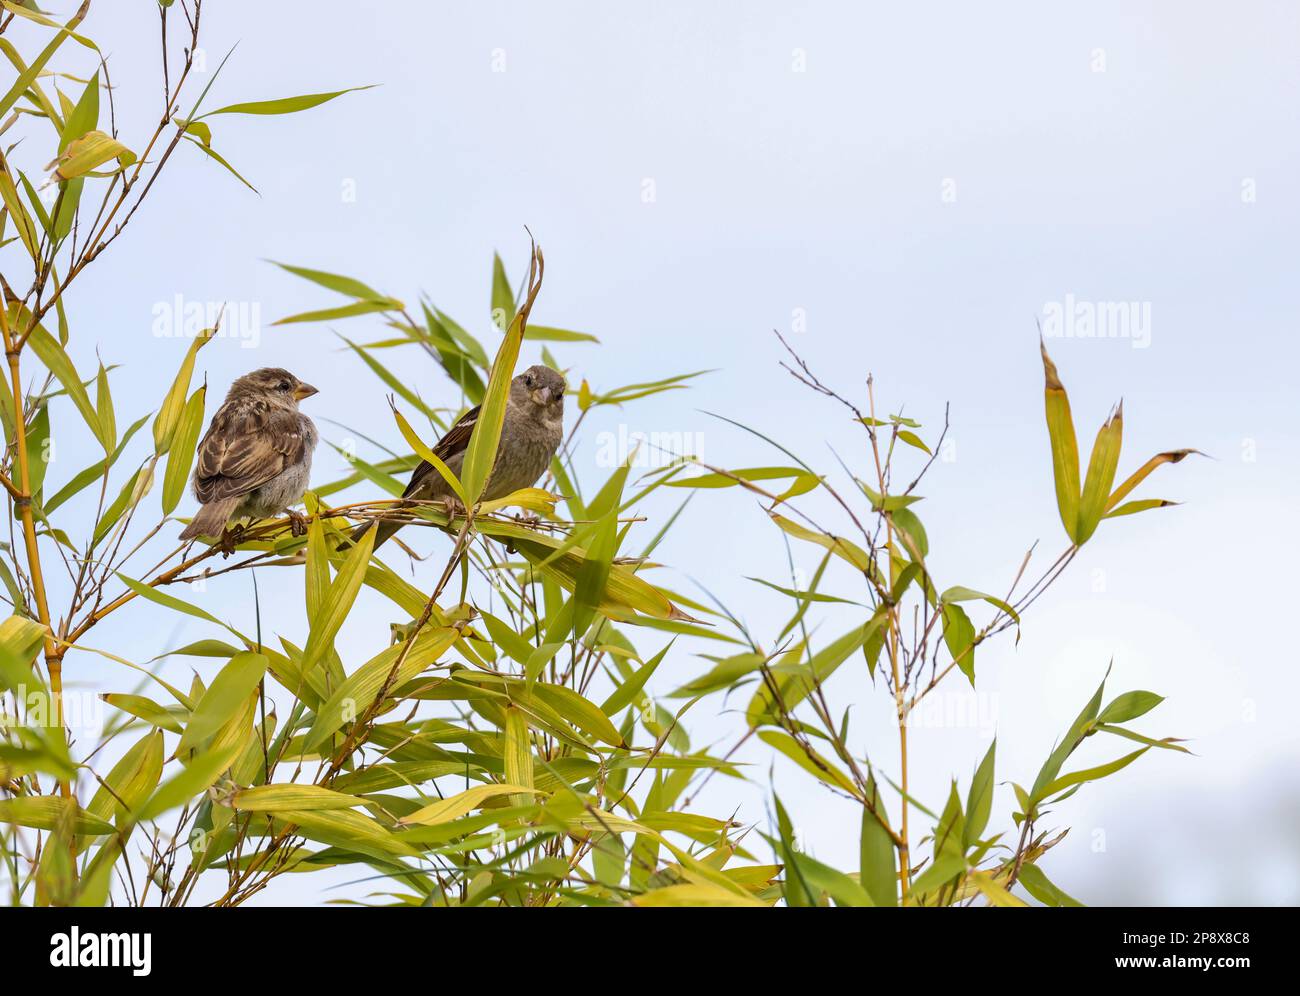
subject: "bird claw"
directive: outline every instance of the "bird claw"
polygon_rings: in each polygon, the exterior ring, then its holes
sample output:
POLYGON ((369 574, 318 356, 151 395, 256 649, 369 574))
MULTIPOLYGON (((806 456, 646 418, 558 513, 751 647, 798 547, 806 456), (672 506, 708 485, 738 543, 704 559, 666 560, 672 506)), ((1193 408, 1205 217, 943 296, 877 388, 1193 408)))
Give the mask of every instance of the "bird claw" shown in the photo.
POLYGON ((535 513, 528 511, 519 511, 513 517, 516 523, 527 528, 535 529, 541 524, 541 517, 535 513))
POLYGON ((290 530, 292 537, 300 537, 306 534, 308 530, 307 517, 302 514, 292 510, 285 510, 289 521, 290 530))
POLYGON ((223 532, 218 547, 224 558, 228 558, 235 552, 244 531, 243 523, 227 527, 223 532))
POLYGON ((465 508, 462 502, 454 495, 446 495, 442 499, 443 510, 450 520, 456 516, 465 514, 465 508))

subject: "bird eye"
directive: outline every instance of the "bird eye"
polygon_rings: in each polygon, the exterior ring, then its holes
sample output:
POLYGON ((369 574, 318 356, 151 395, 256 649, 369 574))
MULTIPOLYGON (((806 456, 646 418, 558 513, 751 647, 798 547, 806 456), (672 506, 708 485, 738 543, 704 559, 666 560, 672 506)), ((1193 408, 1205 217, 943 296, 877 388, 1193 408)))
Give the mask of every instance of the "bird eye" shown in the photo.
POLYGON ((565 389, 563 385, 556 390, 555 395, 556 399, 559 399, 563 397, 565 389))
POLYGON ((281 391, 289 391, 291 385, 286 381, 281 381, 278 385, 278 389, 281 391))
POLYGON ((532 375, 525 375, 525 383, 527 387, 531 388, 534 382, 532 375))

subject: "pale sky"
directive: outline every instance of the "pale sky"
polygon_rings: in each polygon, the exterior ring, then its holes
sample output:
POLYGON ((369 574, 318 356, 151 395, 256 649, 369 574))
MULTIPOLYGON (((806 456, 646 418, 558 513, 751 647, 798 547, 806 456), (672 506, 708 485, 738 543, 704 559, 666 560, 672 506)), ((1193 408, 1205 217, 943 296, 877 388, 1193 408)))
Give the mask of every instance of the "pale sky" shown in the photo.
MULTIPOLYGON (((1003 592, 1034 540, 1046 565, 1065 545, 1053 498, 1035 320, 1056 306, 1133 303, 1140 337, 1050 339, 1085 445, 1120 396, 1126 417, 1122 474, 1159 450, 1191 445, 1213 456, 1158 471, 1140 493, 1185 504, 1104 524, 1060 583, 1026 615, 1022 639, 980 648, 976 699, 953 680, 951 708, 975 705, 974 726, 942 722, 913 732, 914 792, 939 807, 952 775, 965 784, 996 727, 1000 781, 1028 781, 1113 661, 1110 690, 1154 689, 1168 701, 1134 725, 1150 735, 1187 737, 1196 757, 1158 751, 1064 803, 1054 815, 1074 831, 1043 864, 1059 885, 1089 903, 1300 902, 1300 793, 1296 650, 1282 632, 1297 551, 1296 264, 1300 11, 1286 3, 900 4, 397 3, 370 9, 324 1, 214 4, 204 17, 208 70, 238 41, 211 105, 381 83, 292 118, 213 118, 213 145, 260 190, 260 198, 184 147, 126 233, 69 294, 75 360, 91 371, 95 350, 115 364, 120 423, 157 405, 186 344, 152 334, 156 310, 175 301, 227 302, 261 318, 256 349, 218 340, 199 354, 214 395, 252 366, 284 365, 322 389, 305 410, 398 446, 383 387, 320 325, 270 328, 275 318, 336 302, 328 293, 278 271, 267 258, 351 275, 410 303, 424 293, 463 324, 486 331, 492 250, 519 280, 531 229, 548 256, 538 322, 596 333, 603 345, 555 348, 571 379, 603 388, 714 367, 692 387, 589 417, 575 463, 590 488, 609 472, 597 460, 600 432, 693 433, 708 461, 732 467, 785 461, 757 440, 700 412, 717 411, 770 435, 828 474, 866 459, 861 430, 780 370, 779 328, 824 380, 861 401, 869 371, 882 407, 920 419, 932 439, 950 402, 955 459, 937 463, 923 490, 932 570, 947 583, 1003 592)), ((729 491, 700 494, 660 550, 664 583, 695 595, 702 584, 771 641, 787 602, 744 577, 786 578, 784 544, 755 503, 729 491)), ((156 19, 145 3, 100 11, 87 28, 110 55, 123 139, 147 132, 158 116, 156 19)), ((815 855, 843 867, 857 864, 857 818, 781 763, 774 782, 815 855)), ((835 691, 855 703, 859 747, 888 772, 897 763, 886 696, 857 672, 835 691)), ((95 643, 140 660, 207 633, 197 621, 175 632, 145 632, 125 614, 95 631, 95 643)), ((697 809, 763 824, 768 759, 752 753, 754 787, 713 783, 697 809)), ((300 587, 261 576, 264 614, 291 640, 306 635, 300 587)), ((387 628, 388 608, 369 596, 338 645, 349 664, 370 654, 387 628)), ((741 720, 717 697, 690 714, 696 744, 729 743, 741 720)), ((198 594, 207 609, 252 629, 246 578, 198 594)), ((406 369, 428 398, 453 406, 457 398, 442 373, 412 352, 406 369)), ((130 687, 130 677, 84 655, 68 659, 72 680, 130 687)), ((677 650, 651 690, 663 695, 709 665, 677 650)), ((60 483, 94 457, 87 439, 67 438, 49 475, 60 483)), ((380 322, 357 318, 335 326, 349 337, 381 338, 380 322)), ((322 444, 315 481, 338 477, 342 461, 322 444)), ((1126 752, 1118 742, 1087 747, 1096 762, 1126 752)), ((1002 786, 993 817, 1009 824, 1012 794, 1002 786)), ((306 901, 316 893, 294 881, 275 896, 306 901)), ((320 421, 325 438, 342 443, 349 431, 320 421)), ((826 638, 853 619, 825 614, 826 638)), ((647 506, 666 516, 679 493, 647 506)))

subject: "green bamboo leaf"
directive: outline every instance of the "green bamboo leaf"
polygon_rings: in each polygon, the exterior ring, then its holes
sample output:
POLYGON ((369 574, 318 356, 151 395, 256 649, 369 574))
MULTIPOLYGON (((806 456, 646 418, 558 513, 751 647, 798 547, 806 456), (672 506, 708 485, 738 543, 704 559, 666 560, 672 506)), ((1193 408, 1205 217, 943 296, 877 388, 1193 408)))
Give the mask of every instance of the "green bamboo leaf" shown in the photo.
POLYGON ((7 116, 19 97, 35 83, 48 62, 66 38, 73 37, 82 40, 75 32, 75 28, 82 22, 89 8, 89 3, 84 1, 72 18, 66 23, 26 69, 21 71, 15 82, 0 100, 0 117, 7 116))
POLYGON ((901 441, 928 454, 932 452, 928 446, 923 442, 919 436, 909 430, 901 429, 897 433, 897 438, 901 441))
POLYGON ((200 387, 190 398, 183 411, 169 449, 163 483, 162 506, 165 515, 170 515, 176 508, 184 492, 189 476, 203 422, 205 403, 206 387, 200 387))
POLYGON ((433 467, 452 489, 463 505, 468 507, 469 503, 464 489, 454 472, 426 445, 397 408, 390 405, 399 430, 416 455, 433 467))
POLYGON ((601 709, 607 716, 612 717, 639 697, 648 679, 660 665, 672 645, 671 641, 657 654, 639 668, 618 687, 602 704, 601 709))
POLYGON ((963 845, 967 850, 976 844, 987 825, 991 814, 993 795, 996 743, 995 739, 975 773, 968 793, 963 845))
POLYGON ((373 300, 386 297, 362 282, 349 277, 268 260, 285 271, 342 294, 358 299, 373 300))
POLYGON ((309 526, 304 585, 307 616, 309 620, 317 617, 322 610, 330 588, 331 582, 329 551, 325 540, 323 519, 314 516, 309 526))
POLYGON ((689 698, 732 687, 741 679, 755 672, 767 662, 766 654, 746 652, 719 660, 714 667, 704 674, 688 682, 669 694, 667 698, 689 698))
POLYGON ((861 823, 860 844, 859 880, 877 906, 897 907, 898 903, 898 876, 895 860, 895 850, 893 841, 887 826, 888 818, 883 799, 880 798, 874 777, 869 777, 867 796, 875 808, 875 816, 864 803, 861 823))
MULTIPOLYGON (((256 188, 244 177, 222 156, 206 142, 187 136, 187 141, 194 147, 219 164, 244 185, 255 193, 259 193, 256 188)), ((186 130, 193 129, 197 123, 191 123, 186 130)))
POLYGON ((297 323, 327 321, 381 312, 400 310, 401 302, 393 299, 382 298, 373 300, 357 301, 351 304, 307 312, 285 317, 272 322, 272 326, 277 326, 297 323))
POLYGON ((606 713, 576 691, 564 685, 541 682, 536 682, 531 689, 531 697, 542 700, 558 715, 581 731, 611 746, 626 747, 624 738, 610 721, 606 713))
POLYGON ((244 750, 244 744, 234 744, 211 750, 195 757, 174 776, 162 784, 144 804, 136 815, 136 822, 146 822, 171 809, 191 802, 213 785, 222 774, 228 770, 244 750))
POLYGON ((813 749, 806 750, 792 737, 783 731, 770 729, 759 732, 759 738, 786 756, 802 769, 820 781, 853 795, 858 795, 857 790, 851 778, 836 764, 813 749))
POLYGON ((1142 716, 1164 701, 1163 697, 1150 691, 1138 690, 1119 695, 1106 706, 1097 717, 1096 724, 1120 724, 1142 716))
POLYGON ((348 93, 362 91, 372 88, 378 84, 372 84, 329 92, 309 94, 285 98, 231 104, 200 116, 197 120, 219 114, 275 115, 295 113, 315 107, 348 93))
POLYGON ((397 644, 382 651, 347 678, 321 706, 304 738, 305 749, 313 750, 346 723, 361 717, 371 705, 384 687, 397 688, 413 678, 430 665, 460 637, 454 628, 440 627, 423 631, 407 652, 405 644, 397 644))
POLYGON ((1073 772, 1056 779, 1043 789, 1042 797, 1046 798, 1073 786, 1105 777, 1126 767, 1149 750, 1150 746, 1145 746, 1140 749, 1113 761, 1105 764, 1073 772))
POLYGON ((238 632, 208 612, 181 599, 158 590, 139 581, 130 578, 118 572, 117 577, 130 589, 139 596, 163 606, 221 626, 237 636, 238 632))
POLYGON ((106 442, 111 442, 110 450, 116 447, 117 441, 116 421, 107 372, 101 362, 96 379, 96 413, 106 442))
POLYGON ((515 315, 514 296, 505 272, 503 262, 499 254, 494 253, 492 282, 491 305, 493 321, 501 331, 507 330, 513 322, 515 315))
POLYGON ((769 512, 769 516, 774 523, 786 533, 799 539, 816 544, 830 551, 856 568, 874 577, 878 570, 867 553, 850 541, 842 537, 818 533, 797 524, 778 514, 769 512))
POLYGON ((1036 864, 1026 863, 1021 866, 1018 881, 1033 897, 1048 906, 1055 907, 1083 907, 1081 903, 1054 885, 1036 864))
POLYGON ((161 729, 178 734, 183 733, 182 719, 188 718, 188 711, 179 712, 174 709, 169 709, 144 696, 124 693, 105 693, 101 697, 105 702, 146 722, 161 729))
POLYGON ((941 607, 944 621, 943 638, 952 658, 974 688, 974 652, 976 632, 971 620, 960 606, 954 603, 946 603, 941 607))
POLYGON ((104 820, 114 820, 119 827, 123 827, 133 811, 141 805, 157 787, 163 770, 163 734, 156 728, 134 744, 114 766, 87 806, 85 811, 104 820))
POLYGON ((760 481, 801 477, 807 475, 803 469, 796 467, 769 466, 767 467, 739 468, 725 473, 712 472, 690 477, 679 478, 669 482, 665 486, 680 488, 724 488, 738 486, 744 481, 760 481))
POLYGON ((186 403, 198 351, 217 334, 217 329, 209 328, 201 331, 191 342, 173 383, 164 399, 153 424, 153 431, 156 455, 161 456, 167 453, 186 403))
POLYGON ((86 424, 107 453, 111 453, 114 447, 115 440, 109 438, 100 423, 98 414, 91 402, 82 381, 73 364, 61 345, 42 327, 38 325, 31 329, 28 342, 42 363, 60 383, 78 410, 86 424))
POLYGON ((334 640, 347 617, 363 582, 368 562, 373 549, 375 529, 365 532, 348 552, 316 613, 310 620, 310 633, 304 650, 301 668, 304 674, 311 674, 333 647, 334 640))
POLYGON ((232 657, 218 673, 197 703, 185 728, 175 752, 183 760, 200 748, 245 706, 249 698, 257 689, 267 669, 269 661, 265 654, 242 652, 232 657))
POLYGON ((150 461, 137 469, 120 490, 117 496, 104 512, 96 524, 92 538, 92 546, 97 546, 127 512, 134 509, 150 490, 154 480, 154 463, 150 461))
POLYGON ((581 342, 600 342, 596 336, 586 333, 551 327, 532 325, 526 331, 524 337, 526 341, 581 342))
POLYGON ((541 253, 534 247, 530 270, 528 295, 521 309, 516 314, 511 305, 511 318, 506 332, 494 358, 486 392, 468 444, 462 468, 461 481, 470 503, 479 501, 494 465, 511 384, 529 314, 541 283, 541 253))
POLYGON ((1157 508, 1171 507, 1180 503, 1163 499, 1145 499, 1124 503, 1105 513, 1104 518, 1109 518, 1129 515, 1157 508))
POLYGON ((47 404, 42 404, 31 419, 26 438, 31 493, 38 495, 41 491, 49 464, 50 450, 50 418, 47 404))
POLYGON ((939 597, 940 603, 947 604, 965 601, 982 600, 1000 609, 1018 623, 1019 616, 1012 606, 1005 600, 992 595, 963 586, 954 586, 945 590, 939 597))

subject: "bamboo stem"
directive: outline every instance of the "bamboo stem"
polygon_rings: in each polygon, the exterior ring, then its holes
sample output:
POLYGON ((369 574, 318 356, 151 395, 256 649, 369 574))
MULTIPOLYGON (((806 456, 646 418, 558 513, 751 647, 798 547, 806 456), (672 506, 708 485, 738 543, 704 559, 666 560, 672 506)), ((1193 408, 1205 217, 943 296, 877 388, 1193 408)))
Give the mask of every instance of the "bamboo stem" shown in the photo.
MULTIPOLYGON (((34 518, 31 506, 30 470, 27 446, 24 404, 20 374, 20 346, 15 346, 8 318, 8 298, 0 289, 0 332, 3 336, 11 384, 16 457, 18 468, 17 494, 13 499, 21 517, 28 567, 39 620, 45 628, 44 649, 55 720, 66 736, 62 699, 62 648, 54 637, 41 565, 34 518)), ((59 793, 65 798, 72 798, 71 784, 65 779, 59 779, 59 793)))

